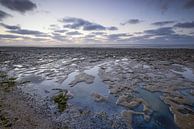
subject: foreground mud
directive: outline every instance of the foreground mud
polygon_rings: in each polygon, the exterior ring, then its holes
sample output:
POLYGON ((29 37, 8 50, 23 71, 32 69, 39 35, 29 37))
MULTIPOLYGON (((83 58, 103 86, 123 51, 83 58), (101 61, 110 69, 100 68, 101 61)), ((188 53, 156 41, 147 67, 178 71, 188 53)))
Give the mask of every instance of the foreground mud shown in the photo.
POLYGON ((190 49, 119 49, 69 48, 0 48, 0 79, 1 83, 0 92, 0 127, 3 128, 23 129, 21 128, 40 129, 72 128, 79 129, 98 129, 102 128, 111 129, 125 129, 129 128, 138 129, 142 128, 173 129, 192 129, 194 126, 193 122, 194 120, 194 50, 190 49))

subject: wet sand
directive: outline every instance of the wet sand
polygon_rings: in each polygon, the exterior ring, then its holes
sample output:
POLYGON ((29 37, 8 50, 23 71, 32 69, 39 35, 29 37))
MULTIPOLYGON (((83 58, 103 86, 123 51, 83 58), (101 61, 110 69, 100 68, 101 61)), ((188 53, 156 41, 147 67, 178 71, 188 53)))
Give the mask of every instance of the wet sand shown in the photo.
POLYGON ((0 48, 0 65, 1 76, 0 113, 1 117, 0 128, 11 128, 15 129, 20 128, 62 128, 89 129, 93 128, 97 129, 101 128, 112 129, 124 129, 131 128, 135 129, 144 128, 173 129, 192 129, 194 117, 194 98, 193 94, 194 86, 194 49, 188 49, 133 49, 100 48, 0 48))

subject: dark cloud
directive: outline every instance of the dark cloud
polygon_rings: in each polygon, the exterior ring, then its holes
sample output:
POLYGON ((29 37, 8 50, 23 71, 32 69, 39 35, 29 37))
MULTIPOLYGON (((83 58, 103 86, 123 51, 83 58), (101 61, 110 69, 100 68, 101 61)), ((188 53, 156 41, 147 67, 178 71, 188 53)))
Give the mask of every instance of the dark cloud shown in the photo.
POLYGON ((106 35, 106 33, 104 32, 93 32, 90 34, 95 35, 106 35))
POLYGON ((18 26, 12 26, 1 23, 0 22, 0 26, 2 26, 7 29, 13 30, 18 29, 20 29, 20 26, 16 25, 18 26))
POLYGON ((34 3, 29 0, 0 0, 0 4, 1 4, 6 7, 12 10, 17 11, 23 13, 28 12, 26 11, 30 11, 36 8, 37 7, 35 3, 34 3))
POLYGON ((12 26, 1 23, 0 25, 9 30, 6 32, 8 32, 16 34, 26 35, 30 35, 38 37, 47 37, 49 36, 45 33, 38 31, 33 30, 23 29, 19 26, 12 26))
POLYGON ((5 12, 0 10, 0 21, 1 21, 5 18, 11 16, 11 15, 5 12))
POLYGON ((124 38, 128 38, 132 36, 133 36, 133 35, 126 33, 116 33, 118 34, 113 34, 107 35, 107 38, 110 40, 115 41, 120 40, 124 38))
POLYGON ((62 35, 59 33, 52 33, 52 36, 51 37, 56 40, 61 41, 66 41, 67 39, 67 37, 63 35, 62 35))
POLYGON ((184 6, 184 8, 188 9, 193 8, 194 8, 194 0, 190 0, 186 2, 184 6))
POLYGON ((172 33, 174 34, 166 35, 162 35, 158 36, 160 35, 147 34, 139 36, 132 36, 131 38, 124 40, 127 42, 133 43, 148 44, 161 44, 159 45, 167 44, 165 45, 169 44, 173 45, 174 44, 193 44, 194 37, 192 36, 187 35, 183 35, 172 33))
POLYGON ((0 39, 10 39, 21 38, 21 36, 12 35, 6 34, 0 34, 0 39))
POLYGON ((159 44, 178 44, 189 43, 193 43, 194 37, 190 35, 183 34, 179 34, 175 33, 175 30, 174 32, 173 27, 162 27, 162 28, 147 30, 145 30, 142 34, 144 35, 139 35, 133 36, 127 40, 130 42, 137 43, 138 43, 159 44))
POLYGON ((118 30, 118 28, 113 26, 109 27, 106 28, 109 30, 118 30))
POLYGON ((98 24, 91 24, 89 25, 83 26, 83 30, 89 31, 96 30, 106 30, 106 27, 103 26, 98 24))
POLYGON ((85 30, 104 30, 107 28, 103 26, 95 23, 90 22, 86 20, 79 18, 69 17, 65 17, 67 18, 62 19, 62 23, 63 22, 68 24, 64 25, 64 28, 77 29, 83 28, 81 29, 85 30))
POLYGON ((174 25, 174 27, 181 28, 194 28, 194 21, 191 22, 179 23, 178 23, 174 25))
POLYGON ((68 31, 69 30, 65 30, 61 29, 63 30, 56 30, 53 32, 60 33, 64 33, 68 31))
POLYGON ((68 32, 65 34, 70 35, 81 35, 83 34, 77 31, 71 31, 73 32, 68 32))
POLYGON ((162 2, 161 0, 160 6, 161 12, 164 13, 168 10, 169 6, 169 3, 171 2, 167 1, 163 0, 162 2))
POLYGON ((161 22, 156 22, 152 23, 152 25, 159 26, 163 26, 175 23, 175 21, 159 21, 161 22))
POLYGON ((145 30, 144 33, 147 34, 159 36, 166 35, 170 35, 175 33, 172 28, 173 27, 165 27, 161 28, 148 30, 145 30))
POLYGON ((47 37, 47 35, 46 34, 39 31, 32 30, 24 29, 17 29, 15 30, 9 30, 8 32, 17 34, 26 35, 32 35, 38 37, 47 37))
POLYGON ((114 27, 106 27, 102 25, 95 23, 79 18, 69 17, 65 17, 67 18, 63 18, 63 19, 59 21, 65 23, 64 28, 75 29, 82 29, 88 31, 92 31, 97 30, 101 31, 106 30, 114 30, 118 28, 114 27))
POLYGON ((85 36, 83 37, 88 39, 91 38, 95 38, 97 36, 94 34, 89 34, 85 36))
POLYGON ((140 19, 129 19, 129 20, 123 23, 121 23, 121 25, 132 24, 137 24, 143 21, 139 20, 140 19))

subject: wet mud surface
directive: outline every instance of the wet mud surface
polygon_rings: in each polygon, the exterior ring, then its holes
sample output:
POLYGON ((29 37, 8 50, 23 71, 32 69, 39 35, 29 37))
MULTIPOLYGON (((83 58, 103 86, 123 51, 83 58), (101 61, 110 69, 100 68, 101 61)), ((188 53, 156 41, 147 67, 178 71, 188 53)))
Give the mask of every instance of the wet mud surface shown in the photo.
POLYGON ((53 129, 57 128, 61 129, 65 128, 80 129, 158 129, 192 129, 194 125, 194 50, 190 49, 139 49, 81 48, 0 48, 0 101, 0 128, 31 128, 37 129, 42 128, 53 129))

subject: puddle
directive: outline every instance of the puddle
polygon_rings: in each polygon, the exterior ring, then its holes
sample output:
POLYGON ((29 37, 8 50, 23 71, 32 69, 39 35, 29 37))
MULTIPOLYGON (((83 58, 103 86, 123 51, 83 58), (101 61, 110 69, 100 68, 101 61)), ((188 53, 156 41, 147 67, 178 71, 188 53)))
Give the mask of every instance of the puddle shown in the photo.
POLYGON ((116 99, 118 99, 114 96, 109 94, 108 88, 105 83, 103 83, 101 79, 98 75, 98 72, 100 68, 101 65, 97 65, 93 67, 88 67, 88 69, 84 71, 83 72, 89 75, 91 75, 95 77, 94 83, 90 84, 86 84, 85 82, 81 82, 72 87, 68 84, 74 80, 76 75, 80 74, 81 73, 77 70, 69 74, 67 78, 61 83, 57 83, 57 79, 45 80, 47 79, 42 79, 40 75, 30 75, 22 77, 21 79, 30 81, 30 83, 26 84, 24 85, 26 86, 21 86, 24 92, 28 93, 32 95, 40 97, 44 99, 45 98, 54 96, 59 90, 57 89, 66 89, 70 91, 73 95, 73 98, 68 100, 70 103, 79 106, 90 109, 91 111, 96 112, 105 112, 109 115, 120 113, 124 108, 120 106, 116 105, 116 99), (97 93, 104 97, 106 99, 103 101, 95 101, 95 99, 93 95, 92 97, 92 93, 97 93))
POLYGON ((192 89, 190 88, 186 88, 188 89, 180 89, 178 90, 191 104, 192 102, 192 109, 194 109, 194 97, 191 92, 192 89))
POLYGON ((191 68, 184 67, 183 70, 184 71, 180 71, 170 70, 173 72, 177 74, 180 74, 181 75, 186 79, 190 81, 194 82, 194 76, 193 72, 191 68))
POLYGON ((124 109, 116 104, 116 100, 117 98, 109 94, 107 86, 102 81, 98 75, 99 65, 98 65, 88 70, 85 70, 84 72, 95 77, 95 79, 93 83, 91 84, 87 84, 83 82, 77 84, 73 87, 71 87, 68 85, 74 78, 77 74, 70 75, 67 80, 63 82, 62 86, 64 89, 68 89, 73 95, 74 96, 73 99, 70 100, 71 103, 81 106, 86 107, 95 112, 105 112, 110 115, 112 114, 119 113, 124 109), (98 93, 104 97, 106 98, 106 100, 98 102, 96 102, 92 96, 92 93, 98 93))
POLYGON ((146 101, 149 105, 153 111, 151 118, 149 122, 146 122, 143 117, 143 115, 133 115, 133 121, 132 125, 134 129, 148 129, 152 128, 161 129, 177 129, 177 127, 175 123, 174 122, 173 114, 170 111, 168 105, 165 104, 160 98, 161 93, 157 92, 157 93, 150 92, 142 88, 138 88, 137 91, 139 92, 138 95, 146 101))

